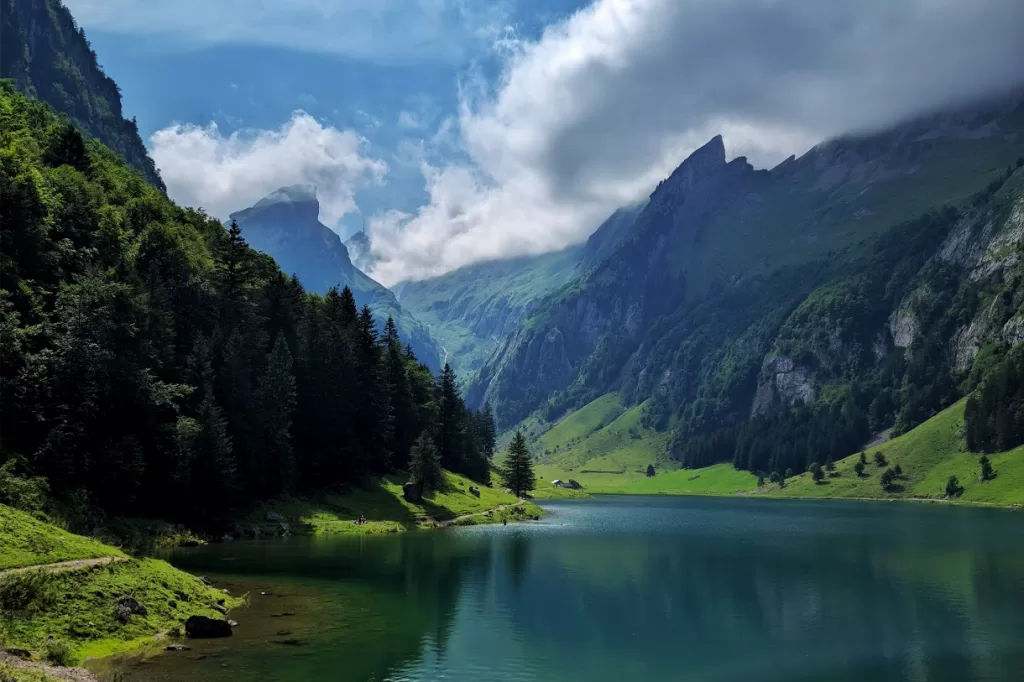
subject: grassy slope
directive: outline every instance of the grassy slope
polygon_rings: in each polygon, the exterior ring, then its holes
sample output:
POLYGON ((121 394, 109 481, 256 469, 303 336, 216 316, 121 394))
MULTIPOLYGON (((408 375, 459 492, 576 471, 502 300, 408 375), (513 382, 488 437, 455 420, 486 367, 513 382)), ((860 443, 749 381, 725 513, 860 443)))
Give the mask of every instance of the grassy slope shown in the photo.
POLYGON ((943 498, 947 479, 956 475, 965 491, 958 501, 974 503, 1003 504, 1024 504, 1024 447, 989 456, 996 473, 994 480, 979 482, 979 455, 965 452, 962 434, 965 401, 961 401, 911 431, 868 452, 868 464, 863 477, 857 477, 853 469, 860 453, 836 462, 836 477, 827 478, 822 484, 815 484, 808 474, 793 477, 783 490, 773 490, 772 494, 788 496, 838 498, 943 498), (884 468, 874 465, 873 456, 876 451, 883 452, 890 465, 900 464, 906 477, 895 490, 888 492, 881 488, 879 479, 884 468))
POLYGON ((125 557, 124 552, 93 539, 73 534, 51 525, 37 520, 28 514, 0 504, 0 570, 73 560, 112 556, 125 557))
MULTIPOLYGON (((389 476, 375 481, 365 488, 354 489, 344 494, 326 495, 314 500, 286 499, 263 505, 244 519, 242 525, 266 526, 266 512, 274 511, 293 524, 302 524, 299 529, 317 534, 347 533, 360 534, 386 533, 435 525, 435 521, 446 521, 461 516, 481 513, 518 502, 515 497, 502 491, 496 481, 491 487, 479 486, 480 498, 469 493, 469 487, 475 483, 460 475, 445 471, 447 490, 426 493, 422 504, 411 504, 402 497, 402 484, 407 478, 396 476, 389 476), (369 523, 358 525, 353 522, 363 515, 369 523)), ((529 512, 535 516, 541 512, 530 504, 529 512)), ((502 516, 498 514, 493 520, 501 520, 502 516)))
POLYGON ((645 472, 648 464, 653 464, 660 470, 672 471, 678 466, 666 457, 668 435, 644 427, 641 423, 643 404, 626 409, 622 405, 617 394, 610 392, 566 416, 531 441, 530 448, 538 459, 536 468, 538 484, 535 496, 543 498, 573 496, 578 494, 551 487, 550 482, 555 479, 573 479, 579 482, 587 492, 611 492, 647 478, 645 472))
POLYGON ((853 471, 859 452, 836 463, 836 475, 816 485, 806 473, 790 479, 784 489, 772 484, 757 491, 755 476, 724 463, 698 470, 667 470, 663 459, 659 467, 657 443, 658 433, 639 431, 641 437, 633 440, 629 428, 638 428, 639 407, 622 412, 616 396, 610 393, 568 416, 533 441, 532 451, 539 453, 537 498, 573 497, 580 493, 550 488, 550 480, 573 478, 581 483, 588 494, 686 494, 709 495, 754 494, 789 497, 895 499, 900 498, 943 499, 947 478, 956 475, 965 490, 957 502, 985 504, 1024 504, 1024 446, 1008 452, 989 455, 997 475, 993 480, 979 483, 979 455, 965 451, 962 434, 964 401, 952 406, 911 431, 867 452, 869 463, 862 478, 853 471), (883 452, 890 466, 899 463, 906 477, 895 490, 883 491, 878 480, 885 468, 874 465, 874 452, 883 452), (659 474, 649 479, 643 473, 648 461, 655 463, 659 474))
MULTIPOLYGON (((68 643, 75 658, 104 655, 135 646, 157 634, 179 628, 189 615, 221 616, 209 606, 222 597, 229 608, 241 602, 203 583, 197 578, 174 568, 165 562, 151 559, 128 559, 115 564, 53 573, 40 569, 0 577, 0 645, 37 650, 43 648, 49 637, 68 643), (149 611, 145 617, 136 615, 125 625, 115 618, 115 603, 122 596, 133 596, 149 611)), ((22 512, 0 505, 0 546, 6 567, 35 566, 56 561, 107 556, 125 557, 120 550, 39 522, 22 512), (17 553, 8 554, 6 548, 17 548, 17 553), (25 537, 36 538, 26 543, 25 537)))

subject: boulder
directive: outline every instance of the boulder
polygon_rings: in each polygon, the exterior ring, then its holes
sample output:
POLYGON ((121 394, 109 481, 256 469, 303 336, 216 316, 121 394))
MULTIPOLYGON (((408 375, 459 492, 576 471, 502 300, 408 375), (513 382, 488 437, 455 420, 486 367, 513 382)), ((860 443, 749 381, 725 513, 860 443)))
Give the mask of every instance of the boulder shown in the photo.
POLYGON ((403 484, 403 496, 406 501, 413 503, 418 503, 422 501, 422 485, 418 483, 410 482, 403 484))
POLYGON ((195 639, 208 638, 217 638, 228 637, 232 635, 232 628, 227 620, 215 619, 199 615, 189 616, 185 623, 185 632, 187 637, 195 639))
POLYGON ((215 603, 210 605, 212 609, 216 610, 220 613, 224 614, 228 613, 226 607, 222 604, 215 603))
POLYGON ((190 647, 180 644, 172 644, 165 647, 164 651, 189 651, 190 647))
POLYGON ((283 516, 273 511, 268 511, 265 516, 267 522, 280 523, 286 520, 283 516))
POLYGON ((470 494, 478 498, 480 497, 480 489, 474 486, 470 486, 468 490, 470 494))
POLYGON ((139 615, 144 617, 148 615, 148 610, 133 597, 129 596, 124 596, 119 599, 115 606, 115 615, 120 622, 124 623, 128 623, 133 615, 139 615))

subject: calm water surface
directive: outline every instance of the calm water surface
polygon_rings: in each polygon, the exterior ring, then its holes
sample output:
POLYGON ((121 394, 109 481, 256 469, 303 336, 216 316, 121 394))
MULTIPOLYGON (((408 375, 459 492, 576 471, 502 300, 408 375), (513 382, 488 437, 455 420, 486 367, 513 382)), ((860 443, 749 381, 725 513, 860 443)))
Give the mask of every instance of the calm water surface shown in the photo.
POLYGON ((551 513, 541 522, 367 538, 295 538, 276 542, 215 545, 174 555, 174 564, 253 595, 251 607, 231 614, 240 624, 231 640, 190 642, 193 651, 117 662, 123 680, 193 681, 336 680, 340 682, 445 680, 455 682, 678 680, 683 681, 908 680, 1021 682, 1024 678, 1024 514, 992 510, 943 508, 934 505, 611 497, 546 505, 551 513))

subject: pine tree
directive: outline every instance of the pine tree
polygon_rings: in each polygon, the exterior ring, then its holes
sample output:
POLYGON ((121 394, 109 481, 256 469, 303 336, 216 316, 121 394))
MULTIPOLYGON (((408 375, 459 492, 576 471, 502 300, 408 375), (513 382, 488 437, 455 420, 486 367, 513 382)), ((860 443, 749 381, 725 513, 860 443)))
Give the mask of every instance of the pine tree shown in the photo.
POLYGON ((448 363, 446 363, 438 380, 439 408, 436 441, 443 467, 451 471, 463 472, 463 455, 465 431, 466 427, 464 405, 458 388, 456 375, 448 363))
POLYGON ((648 478, 653 477, 657 474, 653 465, 654 464, 648 464, 646 471, 646 475, 648 478))
POLYGON ((824 476, 824 472, 821 465, 817 462, 813 462, 809 469, 812 479, 815 483, 819 483, 823 480, 824 476))
POLYGON ((195 424, 188 443, 190 466, 189 472, 188 499, 184 501, 198 519, 218 519, 232 504, 237 482, 235 462, 232 453, 232 445, 225 420, 214 394, 214 374, 211 362, 211 348, 208 340, 201 338, 196 344, 190 361, 197 403, 194 420, 195 424))
POLYGON ((279 335, 268 358, 266 369, 260 379, 254 397, 254 412, 258 434, 254 447, 257 453, 252 492, 261 497, 269 496, 292 491, 296 480, 296 467, 291 437, 292 416, 296 405, 296 385, 291 354, 283 335, 279 335))
POLYGON ((416 440, 410 451, 410 475, 413 482, 422 485, 425 490, 438 490, 442 488, 444 481, 440 458, 432 438, 423 432, 416 440))
POLYGON ((510 445, 504 468, 501 474, 504 484, 516 497, 521 497, 535 488, 535 477, 530 456, 525 439, 520 431, 517 431, 510 445))
POLYGON ((992 479, 994 475, 994 471, 990 461, 987 455, 982 455, 979 461, 981 470, 980 477, 980 481, 986 481, 992 479))
POLYGON ((496 425, 493 411, 489 402, 486 401, 480 414, 480 425, 481 451, 488 462, 492 461, 496 446, 496 425))

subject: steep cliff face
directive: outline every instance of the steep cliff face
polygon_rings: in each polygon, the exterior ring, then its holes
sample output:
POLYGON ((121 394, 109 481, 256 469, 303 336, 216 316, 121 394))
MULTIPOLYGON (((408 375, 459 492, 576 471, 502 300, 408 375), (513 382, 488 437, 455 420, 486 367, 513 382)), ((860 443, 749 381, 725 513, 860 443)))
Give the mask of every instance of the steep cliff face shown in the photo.
MULTIPOLYGON (((608 391, 618 391, 628 403, 654 397, 654 416, 689 433, 835 397, 828 385, 893 362, 906 351, 909 358, 925 336, 943 335, 950 344, 956 332, 945 326, 962 326, 958 367, 966 367, 998 324, 1004 339, 1020 328, 999 304, 970 331, 970 324, 945 320, 942 332, 936 330, 939 307, 950 303, 949 278, 990 278, 1013 262, 1013 227, 985 227, 978 216, 989 196, 972 208, 968 203, 992 183, 1003 184, 1007 166, 1024 154, 1024 98, 1017 95, 956 111, 936 114, 876 134, 829 141, 768 171, 755 171, 742 158, 727 162, 720 137, 698 150, 658 187, 624 234, 613 228, 615 246, 576 280, 544 301, 524 324, 503 342, 468 393, 470 401, 491 401, 503 426, 514 424, 541 406, 554 415, 608 391), (917 218, 944 205, 962 205, 963 211, 917 218)), ((1004 208, 1001 225, 1015 225, 1020 216, 1004 208)))
POLYGON ((140 137, 134 119, 125 119, 122 112, 121 94, 117 84, 103 72, 82 30, 60 0, 0 0, 0 77, 13 79, 18 89, 27 95, 41 99, 60 113, 68 115, 86 134, 97 138, 108 147, 123 156, 128 163, 143 174, 148 182, 162 191, 166 189, 140 137))
POLYGON ((426 327, 401 307, 393 293, 366 275, 351 263, 348 251, 337 234, 319 221, 319 205, 314 186, 297 185, 278 189, 249 208, 232 214, 231 219, 237 222, 250 246, 273 257, 283 271, 296 276, 307 290, 323 294, 333 287, 351 289, 358 305, 368 305, 380 323, 390 315, 394 318, 403 340, 411 344, 419 359, 435 370, 441 363, 441 357, 434 341, 426 327))

